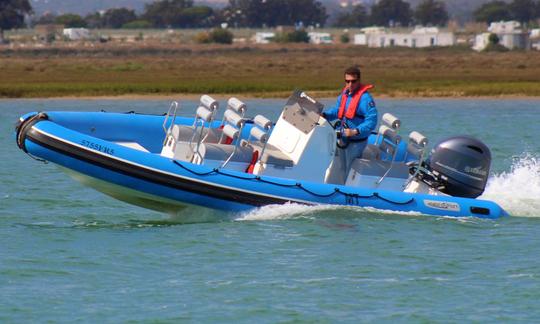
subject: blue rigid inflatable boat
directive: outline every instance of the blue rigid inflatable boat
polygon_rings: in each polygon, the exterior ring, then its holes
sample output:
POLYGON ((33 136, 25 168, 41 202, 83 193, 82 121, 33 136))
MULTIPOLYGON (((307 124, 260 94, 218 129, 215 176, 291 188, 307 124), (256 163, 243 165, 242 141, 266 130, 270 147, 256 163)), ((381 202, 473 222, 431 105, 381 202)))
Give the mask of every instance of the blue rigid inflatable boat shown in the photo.
POLYGON ((338 132, 319 115, 323 106, 302 92, 296 92, 287 102, 277 122, 273 122, 260 115, 252 119, 245 118, 247 106, 234 97, 229 100, 222 118, 217 118, 219 103, 208 96, 202 96, 195 118, 176 117, 177 103, 173 103, 166 115, 95 112, 32 112, 21 117, 16 125, 17 145, 35 159, 53 162, 78 181, 122 201, 167 213, 176 213, 189 205, 233 212, 245 211, 265 205, 291 203, 313 205, 324 204, 365 207, 406 213, 437 216, 495 218, 508 214, 494 202, 475 199, 483 191, 489 170, 489 158, 476 158, 471 155, 490 152, 479 141, 466 137, 454 137, 437 146, 425 160, 427 139, 417 132, 410 133, 408 142, 398 135, 400 120, 388 114, 382 117, 380 130, 370 136, 366 150, 352 165, 350 170, 343 170, 336 147, 340 141, 338 132), (464 141, 466 147, 472 147, 474 152, 460 154, 459 144, 464 141))

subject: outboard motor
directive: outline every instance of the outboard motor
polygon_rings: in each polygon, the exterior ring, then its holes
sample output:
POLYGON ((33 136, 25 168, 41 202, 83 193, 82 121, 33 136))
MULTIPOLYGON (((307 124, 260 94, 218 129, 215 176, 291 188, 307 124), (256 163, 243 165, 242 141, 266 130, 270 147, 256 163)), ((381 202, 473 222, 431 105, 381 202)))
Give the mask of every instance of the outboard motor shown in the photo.
POLYGON ((440 142, 432 149, 430 157, 427 162, 428 166, 436 180, 440 191, 449 195, 462 197, 475 198, 482 194, 485 188, 489 175, 491 160, 491 154, 489 148, 482 142, 472 137, 466 136, 456 136, 445 139, 440 142))

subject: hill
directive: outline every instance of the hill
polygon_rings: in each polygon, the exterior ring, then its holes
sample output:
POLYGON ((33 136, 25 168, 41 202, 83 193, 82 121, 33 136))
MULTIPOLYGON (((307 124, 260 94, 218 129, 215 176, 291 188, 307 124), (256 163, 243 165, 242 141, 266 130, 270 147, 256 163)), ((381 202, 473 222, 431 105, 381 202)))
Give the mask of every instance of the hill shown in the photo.
MULTIPOLYGON (((89 13, 112 8, 119 8, 123 7, 133 9, 139 12, 144 11, 144 5, 147 3, 153 2, 153 0, 116 0, 112 1, 108 0, 87 0, 83 1, 77 0, 31 0, 32 7, 37 15, 40 15, 45 12, 50 12, 58 14, 69 13, 73 13, 81 15, 85 15, 89 13)), ((218 0, 206 0, 204 1, 195 1, 196 4, 204 4, 212 6, 224 6, 228 1, 218 0)))
MULTIPOLYGON (((138 12, 143 11, 146 3, 152 2, 152 0, 117 0, 113 1, 107 0, 88 0, 84 1, 76 0, 32 0, 32 5, 37 15, 41 14, 48 11, 58 14, 67 13, 74 13, 84 15, 92 12, 114 8, 124 7, 136 10, 138 12)), ((452 18, 463 22, 469 20, 473 11, 482 4, 490 0, 445 0, 447 8, 452 18)), ((342 3, 355 2, 351 0, 319 0, 326 6, 331 17, 335 15, 340 9, 342 3)), ((216 7, 221 7, 227 4, 229 0, 208 0, 200 1, 195 0, 195 4, 204 4, 216 7)), ((413 8, 422 0, 408 0, 413 8)), ((363 3, 369 5, 375 2, 375 0, 364 0, 363 3)))

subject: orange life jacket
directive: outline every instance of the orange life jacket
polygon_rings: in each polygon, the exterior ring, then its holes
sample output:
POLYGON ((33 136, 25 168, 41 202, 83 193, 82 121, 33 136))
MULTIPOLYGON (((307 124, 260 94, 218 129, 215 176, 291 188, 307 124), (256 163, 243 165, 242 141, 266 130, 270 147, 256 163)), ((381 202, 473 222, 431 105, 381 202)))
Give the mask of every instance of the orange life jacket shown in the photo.
POLYGON ((347 100, 347 95, 345 92, 346 87, 342 90, 342 94, 341 101, 338 113, 338 119, 342 119, 344 114, 347 119, 353 119, 356 114, 356 112, 359 103, 362 96, 365 92, 373 87, 373 85, 361 85, 360 89, 354 94, 345 112, 345 107, 347 100))

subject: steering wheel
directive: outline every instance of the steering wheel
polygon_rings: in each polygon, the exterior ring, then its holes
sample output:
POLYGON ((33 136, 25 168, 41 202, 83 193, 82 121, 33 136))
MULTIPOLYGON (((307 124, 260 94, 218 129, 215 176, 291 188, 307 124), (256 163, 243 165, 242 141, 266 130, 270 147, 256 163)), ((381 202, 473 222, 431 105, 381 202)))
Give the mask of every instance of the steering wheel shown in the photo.
POLYGON ((348 125, 345 123, 342 128, 342 122, 341 120, 337 120, 334 124, 330 123, 330 124, 334 129, 336 132, 337 137, 336 141, 336 145, 338 148, 345 149, 349 146, 349 142, 345 136, 344 137, 343 130, 344 128, 348 128, 348 125))

